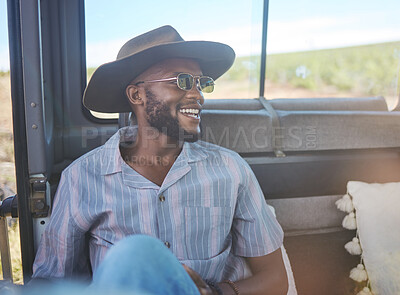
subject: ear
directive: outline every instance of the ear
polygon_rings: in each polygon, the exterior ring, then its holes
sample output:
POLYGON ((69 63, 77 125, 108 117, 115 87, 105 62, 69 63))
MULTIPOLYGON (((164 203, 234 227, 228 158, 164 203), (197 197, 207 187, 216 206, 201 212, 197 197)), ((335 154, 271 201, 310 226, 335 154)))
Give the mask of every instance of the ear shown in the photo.
POLYGON ((131 104, 137 105, 139 104, 143 104, 143 100, 142 99, 139 95, 139 89, 136 85, 130 84, 126 87, 126 95, 129 100, 131 104))

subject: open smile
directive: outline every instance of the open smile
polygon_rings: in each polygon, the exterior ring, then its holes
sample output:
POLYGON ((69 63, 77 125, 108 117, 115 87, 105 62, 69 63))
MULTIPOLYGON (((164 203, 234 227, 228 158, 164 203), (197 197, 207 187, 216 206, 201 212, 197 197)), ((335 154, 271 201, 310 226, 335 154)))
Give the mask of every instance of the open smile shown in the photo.
POLYGON ((199 109, 187 108, 182 108, 178 111, 182 114, 187 117, 189 117, 195 119, 200 119, 200 111, 199 109))

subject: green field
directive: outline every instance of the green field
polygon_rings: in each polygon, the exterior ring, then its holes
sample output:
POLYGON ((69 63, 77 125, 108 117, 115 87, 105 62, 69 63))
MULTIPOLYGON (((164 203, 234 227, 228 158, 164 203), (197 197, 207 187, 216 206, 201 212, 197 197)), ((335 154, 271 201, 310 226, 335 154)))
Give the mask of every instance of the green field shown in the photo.
MULTIPOLYGON (((400 42, 385 43, 334 49, 268 55, 266 78, 273 83, 289 85, 317 91, 328 86, 334 87, 339 91, 353 92, 363 95, 393 95, 399 92, 400 50, 400 42)), ((259 57, 239 57, 233 66, 221 80, 240 81, 255 76, 259 73, 260 65, 259 57)))

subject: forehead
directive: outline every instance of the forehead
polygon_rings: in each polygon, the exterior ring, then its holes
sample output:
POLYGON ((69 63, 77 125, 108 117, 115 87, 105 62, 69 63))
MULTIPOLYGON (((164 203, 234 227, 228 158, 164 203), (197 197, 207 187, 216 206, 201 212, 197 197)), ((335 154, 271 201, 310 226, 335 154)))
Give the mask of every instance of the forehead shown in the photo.
POLYGON ((183 72, 188 73, 195 75, 201 75, 202 73, 201 69, 198 62, 194 60, 190 59, 185 59, 175 58, 173 59, 167 59, 154 65, 148 69, 140 75, 141 77, 158 78, 167 77, 174 74, 183 72))

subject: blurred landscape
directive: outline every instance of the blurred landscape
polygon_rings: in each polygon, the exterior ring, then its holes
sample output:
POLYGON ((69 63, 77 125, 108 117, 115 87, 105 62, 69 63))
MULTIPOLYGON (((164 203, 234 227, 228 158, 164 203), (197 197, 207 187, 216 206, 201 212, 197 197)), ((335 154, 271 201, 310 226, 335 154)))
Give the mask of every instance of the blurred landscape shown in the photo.
MULTIPOLYGON (((397 104, 400 91, 400 42, 394 42, 325 50, 290 53, 268 55, 265 88, 265 95, 266 99, 283 98, 305 98, 385 96, 389 109, 393 109, 397 104)), ((10 85, 9 73, 0 72, 0 195, 2 191, 5 198, 17 190, 15 178, 10 85)), ((258 98, 259 84, 260 61, 258 56, 238 57, 232 68, 222 77, 216 81, 216 92, 206 95, 206 99, 221 98, 258 98)), ((10 241, 14 275, 14 281, 22 284, 22 278, 18 226, 15 225, 10 228, 10 241)), ((95 68, 89 68, 87 72, 89 79, 95 68)))
MULTIPOLYGON (((384 96, 391 110, 397 104, 400 88, 400 42, 383 43, 352 47, 312 51, 267 55, 265 95, 267 99, 282 98, 360 97, 377 96, 384 96)), ((258 78, 260 70, 260 62, 258 57, 238 57, 230 70, 217 81, 216 89, 223 88, 220 93, 217 89, 210 98, 227 95, 234 98, 258 97, 258 78), (232 85, 237 91, 230 91, 232 85)))
POLYGON ((14 150, 13 145, 12 122, 11 93, 10 92, 10 79, 8 73, 0 73, 0 142, 0 188, 4 188, 5 186, 13 191, 17 190, 16 189, 15 185, 14 164, 14 150))
MULTIPOLYGON (((0 153, 0 200, 16 193, 16 185, 14 159, 14 152, 12 126, 12 112, 11 103, 10 80, 9 73, 0 73, 0 153)), ((23 284, 19 233, 19 226, 17 221, 8 219, 9 223, 9 238, 11 259, 13 271, 13 277, 14 283, 23 284)), ((0 277, 2 278, 1 260, 0 262, 0 277)))

